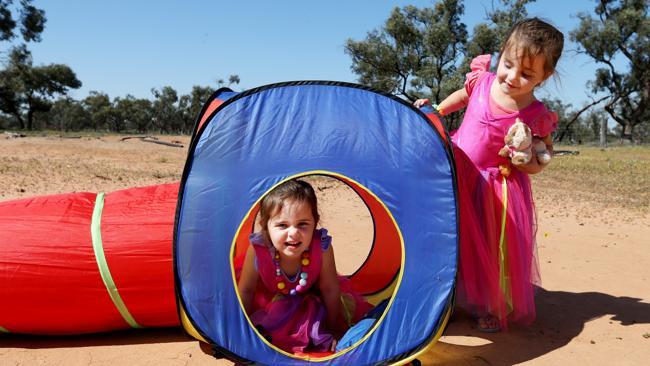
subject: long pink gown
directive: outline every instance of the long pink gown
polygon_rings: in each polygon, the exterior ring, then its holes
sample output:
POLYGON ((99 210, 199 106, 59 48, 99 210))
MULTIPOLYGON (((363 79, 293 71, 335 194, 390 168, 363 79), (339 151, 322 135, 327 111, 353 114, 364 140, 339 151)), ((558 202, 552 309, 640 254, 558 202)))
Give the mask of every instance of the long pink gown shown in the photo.
POLYGON ((531 185, 528 175, 512 167, 509 177, 501 176, 498 167, 502 164, 509 164, 508 160, 498 155, 499 150, 503 147, 505 134, 518 116, 531 128, 533 135, 542 137, 551 133, 557 127, 557 114, 548 111, 541 102, 536 101, 524 109, 504 114, 494 112, 499 109, 490 96, 490 88, 497 75, 489 72, 490 56, 484 55, 473 59, 471 66, 472 72, 467 75, 466 88, 470 97, 463 122, 458 130, 452 133, 459 185, 460 234, 460 257, 458 291, 458 303, 477 316, 491 315, 498 318, 501 328, 507 328, 509 321, 528 325, 535 319, 534 286, 540 284, 535 245, 536 221, 531 185))

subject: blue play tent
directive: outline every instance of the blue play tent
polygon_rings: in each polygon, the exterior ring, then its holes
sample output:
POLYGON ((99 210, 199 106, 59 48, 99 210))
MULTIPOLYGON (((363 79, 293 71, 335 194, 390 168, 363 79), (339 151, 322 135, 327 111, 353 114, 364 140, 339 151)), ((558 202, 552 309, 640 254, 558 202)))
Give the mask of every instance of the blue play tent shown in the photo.
POLYGON ((382 365, 407 363, 429 347, 440 337, 451 311, 457 265, 457 243, 458 239, 455 174, 450 146, 437 114, 426 115, 403 100, 359 85, 338 82, 304 81, 273 84, 238 93, 225 89, 218 90, 206 104, 199 118, 182 178, 176 215, 173 253, 177 297, 182 324, 188 333, 209 345, 216 354, 243 363, 259 365, 382 365), (241 264, 260 199, 277 185, 289 179, 313 174, 330 176, 350 186, 368 206, 375 228, 373 245, 365 262, 349 279, 371 303, 386 306, 348 347, 331 354, 294 355, 278 349, 259 334, 242 308, 236 287, 236 272, 241 264))

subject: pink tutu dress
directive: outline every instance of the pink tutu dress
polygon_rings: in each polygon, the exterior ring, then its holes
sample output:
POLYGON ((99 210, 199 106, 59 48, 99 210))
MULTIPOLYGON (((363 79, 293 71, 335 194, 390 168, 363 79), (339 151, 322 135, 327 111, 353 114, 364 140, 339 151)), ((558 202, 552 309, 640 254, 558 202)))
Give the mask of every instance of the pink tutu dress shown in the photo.
POLYGON ((507 327, 508 321, 529 325, 535 318, 534 285, 540 284, 535 245, 536 223, 534 204, 529 176, 513 167, 509 176, 501 176, 498 165, 509 164, 508 160, 497 154, 504 144, 504 136, 517 117, 530 127, 534 136, 542 137, 550 134, 557 126, 557 116, 538 101, 519 111, 506 111, 495 103, 490 96, 490 88, 497 75, 489 72, 490 55, 483 55, 473 59, 465 85, 469 98, 463 122, 458 130, 452 133, 458 178, 460 222, 460 258, 457 295, 459 304, 478 316, 492 315, 498 318, 502 329, 507 327))
MULTIPOLYGON (((256 266, 260 279, 254 301, 251 320, 261 334, 277 347, 288 352, 296 354, 330 352, 334 338, 326 326, 326 309, 318 288, 318 282, 322 261, 322 254, 331 244, 332 237, 327 234, 327 229, 319 229, 315 232, 309 248, 303 255, 303 259, 308 259, 307 265, 303 265, 296 278, 290 278, 280 271, 275 259, 275 251, 274 247, 267 243, 261 234, 253 233, 250 237, 250 242, 254 246, 256 257, 256 266), (281 282, 285 284, 281 290, 277 284, 281 282), (298 287, 304 277, 304 286, 298 287)), ((359 295, 353 292, 349 282, 345 277, 340 276, 341 299, 346 323, 350 326, 362 318, 372 307, 359 295)))

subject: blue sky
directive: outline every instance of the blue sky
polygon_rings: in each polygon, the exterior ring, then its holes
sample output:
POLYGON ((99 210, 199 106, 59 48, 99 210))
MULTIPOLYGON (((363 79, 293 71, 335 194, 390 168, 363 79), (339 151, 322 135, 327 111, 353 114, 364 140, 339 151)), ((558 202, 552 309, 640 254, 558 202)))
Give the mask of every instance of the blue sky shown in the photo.
MULTIPOLYGON (((368 0, 326 1, 290 0, 260 1, 155 1, 35 0, 35 5, 46 11, 47 23, 42 42, 30 45, 35 64, 62 63, 70 65, 84 85, 70 95, 81 100, 90 90, 105 91, 111 98, 131 94, 137 97, 152 98, 150 90, 168 85, 183 93, 188 93, 193 85, 216 86, 215 80, 238 73, 242 83, 234 88, 240 90, 280 81, 316 79, 356 82, 357 77, 350 70, 350 57, 344 53, 344 43, 349 38, 363 40, 367 32, 383 25, 392 8, 411 4, 419 7, 432 6, 433 1, 374 1, 368 0)), ((593 12, 594 0, 539 0, 528 7, 530 16, 539 16, 549 20, 565 33, 567 44, 558 68, 561 84, 550 81, 538 96, 554 95, 578 106, 588 100, 585 82, 593 77, 596 66, 589 58, 570 52, 576 46, 568 42, 568 34, 577 24, 575 14, 581 11, 593 12)), ((464 21, 470 31, 477 22, 484 21, 486 10, 491 8, 492 0, 469 1, 465 2, 464 21)))

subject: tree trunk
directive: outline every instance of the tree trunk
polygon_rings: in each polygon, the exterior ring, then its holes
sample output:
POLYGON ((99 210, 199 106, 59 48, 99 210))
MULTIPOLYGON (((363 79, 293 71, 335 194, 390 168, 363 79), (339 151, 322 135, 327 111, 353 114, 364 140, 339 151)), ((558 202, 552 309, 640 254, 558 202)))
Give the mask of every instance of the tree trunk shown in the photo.
POLYGON ((21 112, 15 112, 17 113, 13 113, 14 118, 15 117, 19 124, 19 128, 22 130, 26 129, 25 128, 25 123, 20 113, 21 112))
POLYGON ((604 118, 601 120, 600 133, 600 147, 602 148, 606 148, 607 146, 607 120, 608 119, 604 118))
POLYGON ((27 113, 27 129, 31 131, 33 127, 33 110, 30 108, 27 113))

